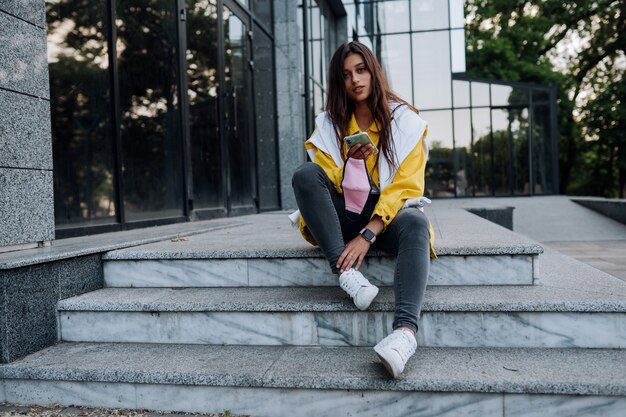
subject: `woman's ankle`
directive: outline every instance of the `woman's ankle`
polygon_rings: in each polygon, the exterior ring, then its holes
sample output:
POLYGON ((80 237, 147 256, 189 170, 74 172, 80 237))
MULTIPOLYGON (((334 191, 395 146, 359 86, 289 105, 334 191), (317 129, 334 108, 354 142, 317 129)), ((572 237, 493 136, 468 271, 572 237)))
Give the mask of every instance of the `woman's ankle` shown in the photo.
POLYGON ((408 332, 412 335, 414 336, 416 335, 416 331, 415 331, 409 327, 401 326, 393 330, 400 330, 408 332))

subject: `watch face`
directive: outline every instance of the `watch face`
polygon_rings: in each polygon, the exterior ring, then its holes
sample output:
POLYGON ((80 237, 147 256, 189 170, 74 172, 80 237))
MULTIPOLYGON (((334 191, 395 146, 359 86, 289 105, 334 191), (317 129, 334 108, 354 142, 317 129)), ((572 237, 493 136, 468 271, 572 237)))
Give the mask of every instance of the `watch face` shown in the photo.
POLYGON ((367 229, 364 229, 362 233, 363 237, 365 237, 368 241, 372 241, 372 240, 375 236, 375 235, 371 230, 367 229))

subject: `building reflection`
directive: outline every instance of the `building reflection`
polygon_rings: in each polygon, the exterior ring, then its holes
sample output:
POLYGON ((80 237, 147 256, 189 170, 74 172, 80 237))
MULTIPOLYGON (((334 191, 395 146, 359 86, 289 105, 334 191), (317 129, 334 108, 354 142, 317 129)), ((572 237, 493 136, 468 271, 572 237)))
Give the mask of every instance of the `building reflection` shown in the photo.
MULTIPOLYGON (((558 193, 556 177, 555 92, 551 87, 492 80, 472 79, 465 76, 465 52, 463 0, 369 0, 344 2, 347 22, 347 37, 368 44, 379 58, 393 90, 420 110, 422 117, 429 122, 430 158, 427 168, 426 193, 433 197, 460 197, 544 194, 558 193)), ((319 74, 314 68, 309 72, 310 116, 324 109, 320 103, 324 96, 318 92, 318 85, 323 86, 325 74, 319 74)), ((331 22, 326 0, 300 1, 308 6, 310 20, 322 15, 322 21, 331 22)), ((326 38, 316 38, 317 30, 304 37, 309 43, 309 62, 320 63, 318 45, 326 44, 326 38)))
POLYGON ((48 0, 46 4, 51 100, 56 224, 61 236, 183 221, 188 219, 247 213, 279 208, 276 155, 275 104, 273 69, 272 4, 266 0, 241 3, 230 0, 187 0, 183 9, 170 0, 48 0), (254 130, 255 123, 264 128, 261 135, 254 130), (258 55, 258 65, 252 66, 253 53, 258 55), (264 142, 263 151, 258 151, 257 140, 264 142), (254 92, 261 92, 263 97, 256 100, 254 92), (252 35, 257 39, 253 48, 252 35))

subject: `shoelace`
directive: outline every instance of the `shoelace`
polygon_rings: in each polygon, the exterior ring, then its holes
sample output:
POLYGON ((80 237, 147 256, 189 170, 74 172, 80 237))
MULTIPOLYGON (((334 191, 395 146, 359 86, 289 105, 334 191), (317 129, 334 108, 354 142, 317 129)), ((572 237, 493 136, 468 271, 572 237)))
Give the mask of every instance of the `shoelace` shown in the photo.
POLYGON ((384 340, 383 346, 393 345, 390 347, 397 351, 401 358, 405 362, 414 354, 416 350, 416 346, 411 340, 411 335, 405 331, 394 331, 391 335, 384 340))
POLYGON ((364 279, 354 269, 350 269, 345 276, 346 279, 341 283, 341 286, 350 296, 354 298, 358 292, 360 288, 367 285, 364 279))

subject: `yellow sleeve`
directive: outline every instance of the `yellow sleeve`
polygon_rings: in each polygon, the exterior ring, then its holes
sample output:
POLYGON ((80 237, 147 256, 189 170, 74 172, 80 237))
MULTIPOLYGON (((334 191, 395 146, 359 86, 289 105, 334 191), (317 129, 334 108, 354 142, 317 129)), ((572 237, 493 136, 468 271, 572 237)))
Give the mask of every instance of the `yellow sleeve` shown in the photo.
POLYGON ((307 151, 314 149, 314 158, 313 162, 321 166, 335 187, 339 194, 342 194, 342 190, 341 185, 343 174, 343 167, 337 167, 337 166, 331 156, 317 148, 313 144, 306 140, 305 145, 307 151))
POLYGON ((424 135, 411 152, 400 165, 391 184, 388 185, 382 192, 372 215, 379 215, 383 221, 385 229, 395 217, 400 209, 404 206, 406 200, 423 196, 425 180, 425 176, 426 156, 421 142, 426 134, 425 132, 424 135))

